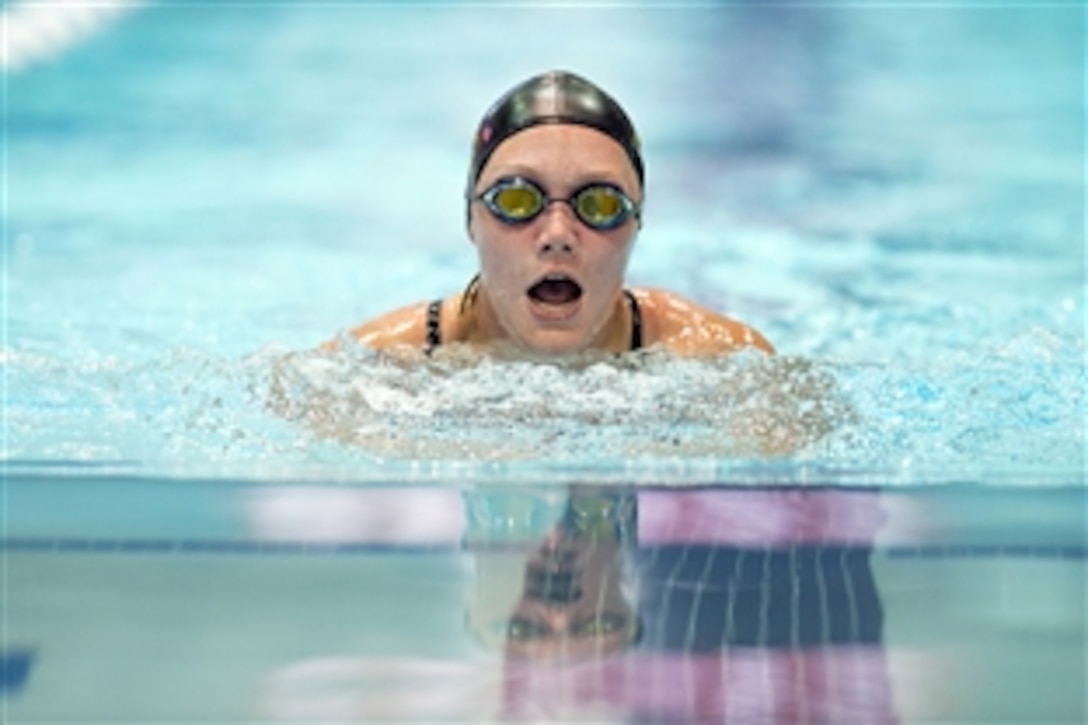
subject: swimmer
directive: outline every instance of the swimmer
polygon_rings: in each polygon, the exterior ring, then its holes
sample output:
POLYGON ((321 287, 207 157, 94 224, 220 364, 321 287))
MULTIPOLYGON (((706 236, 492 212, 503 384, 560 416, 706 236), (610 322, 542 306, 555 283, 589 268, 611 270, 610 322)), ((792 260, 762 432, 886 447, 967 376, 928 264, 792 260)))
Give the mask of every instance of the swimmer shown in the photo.
POLYGON ((642 219, 644 172, 638 137, 628 116, 615 100, 588 80, 567 72, 553 71, 528 79, 502 96, 485 115, 476 131, 466 188, 467 232, 478 253, 479 269, 462 293, 393 310, 350 331, 361 344, 378 349, 408 348, 430 352, 447 343, 464 343, 485 348, 505 344, 525 354, 552 357, 595 351, 615 353, 655 346, 682 355, 715 355, 751 348, 773 353, 773 346, 756 330, 667 290, 624 286, 627 265, 642 219))
MULTIPOLYGON (((481 529, 496 538, 470 541, 475 580, 465 622, 471 632, 487 647, 501 650, 510 659, 546 660, 595 658, 636 646, 643 626, 638 608, 638 580, 632 556, 637 543, 637 498, 631 490, 581 485, 572 488, 560 519, 549 526, 540 543, 528 549, 523 516, 504 520, 501 506, 494 512, 496 529, 481 529)), ((532 498, 538 495, 502 488, 508 500, 532 498)), ((480 504, 494 496, 493 502, 501 501, 497 490, 483 494, 480 504)))

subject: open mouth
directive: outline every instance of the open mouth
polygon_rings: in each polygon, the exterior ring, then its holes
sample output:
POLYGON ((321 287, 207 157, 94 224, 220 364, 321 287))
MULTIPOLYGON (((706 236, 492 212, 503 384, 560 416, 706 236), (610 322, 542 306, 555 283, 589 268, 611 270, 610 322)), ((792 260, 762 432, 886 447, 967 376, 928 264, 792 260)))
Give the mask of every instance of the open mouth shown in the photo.
POLYGON ((526 597, 547 604, 570 604, 578 601, 583 596, 583 591, 578 581, 577 572, 570 570, 549 571, 534 567, 528 567, 526 574, 524 593, 526 597))
POLYGON ((551 305, 563 305, 575 302, 582 296, 582 288, 575 280, 563 275, 548 275, 528 289, 529 297, 539 303, 551 305))

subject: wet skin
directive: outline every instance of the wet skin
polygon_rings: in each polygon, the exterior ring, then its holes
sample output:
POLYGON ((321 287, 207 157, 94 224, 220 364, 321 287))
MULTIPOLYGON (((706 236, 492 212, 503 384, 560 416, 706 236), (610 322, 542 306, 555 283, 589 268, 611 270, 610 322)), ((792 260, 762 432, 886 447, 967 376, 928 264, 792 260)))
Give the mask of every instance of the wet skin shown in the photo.
MULTIPOLYGON (((498 220, 481 201, 469 201, 468 234, 478 254, 481 283, 473 300, 458 294, 442 300, 440 333, 443 343, 463 342, 478 346, 506 346, 535 356, 560 357, 590 350, 617 353, 630 349, 631 311, 620 291, 640 223, 634 215, 612 230, 595 230, 580 221, 569 204, 559 201, 592 182, 614 184, 640 205, 643 192, 636 173, 622 146, 602 132, 579 125, 555 124, 532 127, 510 136, 496 148, 469 194, 475 196, 499 180, 517 176, 534 182, 553 200, 538 216, 517 225, 498 220), (542 280, 560 280, 561 294, 539 294, 542 280)), ((634 288, 641 312, 643 343, 683 355, 715 355, 753 347, 773 354, 773 348, 760 332, 666 290, 634 288)), ((375 348, 420 351, 426 344, 426 302, 400 308, 352 329, 351 334, 361 343, 375 348)))
MULTIPOLYGON (((546 354, 569 354, 592 348, 623 347, 630 323, 619 294, 639 223, 632 216, 614 230, 598 231, 581 222, 567 203, 553 202, 538 216, 526 223, 512 226, 498 219, 480 203, 471 204, 468 233, 478 252, 482 283, 478 303, 477 336, 489 340, 508 339, 519 347, 546 354), (559 303, 542 301, 531 293, 536 284, 547 278, 573 280, 581 294, 574 299, 559 303)), ((474 192, 485 190, 498 180, 519 175, 536 183, 552 198, 564 198, 593 181, 615 184, 638 204, 642 193, 635 172, 621 146, 600 131, 573 125, 543 125, 517 133, 498 147, 483 169, 474 192)))

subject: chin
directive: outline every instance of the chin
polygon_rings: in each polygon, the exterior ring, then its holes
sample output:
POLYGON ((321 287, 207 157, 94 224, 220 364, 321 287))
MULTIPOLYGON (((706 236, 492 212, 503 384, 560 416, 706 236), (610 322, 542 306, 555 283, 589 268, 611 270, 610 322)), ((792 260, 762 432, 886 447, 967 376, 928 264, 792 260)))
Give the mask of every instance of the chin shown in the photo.
POLYGON ((591 347, 591 341, 586 336, 573 332, 546 331, 523 339, 522 346, 528 351, 541 356, 558 357, 577 355, 586 351, 591 347))

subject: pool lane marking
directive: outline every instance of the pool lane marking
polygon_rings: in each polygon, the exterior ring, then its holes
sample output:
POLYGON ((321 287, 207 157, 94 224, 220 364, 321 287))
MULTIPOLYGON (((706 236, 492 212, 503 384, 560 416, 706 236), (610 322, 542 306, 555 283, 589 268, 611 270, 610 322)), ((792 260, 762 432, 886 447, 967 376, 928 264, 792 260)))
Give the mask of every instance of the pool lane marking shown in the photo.
MULTIPOLYGON (((424 543, 395 543, 375 541, 331 541, 327 542, 234 540, 230 539, 122 539, 70 537, 47 538, 27 537, 0 537, 0 551, 9 553, 96 554, 149 554, 278 555, 301 555, 324 556, 389 554, 463 554, 487 550, 533 550, 532 542, 464 545, 452 542, 424 543)), ((1088 557, 1088 546, 1072 545, 980 544, 948 545, 831 547, 864 550, 891 558, 936 559, 965 559, 1020 558, 1083 560, 1088 557)), ((816 544, 771 547, 786 552, 802 549, 824 550, 830 547, 816 544)), ((718 548, 746 551, 755 547, 722 546, 718 548)), ((661 546, 647 542, 639 548, 652 550, 661 546)))

